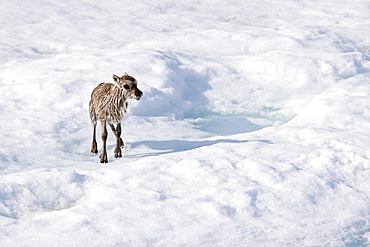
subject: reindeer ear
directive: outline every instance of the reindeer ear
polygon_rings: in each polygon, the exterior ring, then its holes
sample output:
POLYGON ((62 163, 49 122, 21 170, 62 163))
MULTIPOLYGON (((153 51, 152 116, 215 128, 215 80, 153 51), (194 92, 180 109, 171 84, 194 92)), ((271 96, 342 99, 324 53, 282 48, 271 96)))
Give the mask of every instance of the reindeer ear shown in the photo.
POLYGON ((125 72, 124 75, 127 76, 128 76, 127 72, 125 72))
POLYGON ((115 82, 118 83, 120 78, 116 75, 114 74, 113 73, 112 77, 115 82))

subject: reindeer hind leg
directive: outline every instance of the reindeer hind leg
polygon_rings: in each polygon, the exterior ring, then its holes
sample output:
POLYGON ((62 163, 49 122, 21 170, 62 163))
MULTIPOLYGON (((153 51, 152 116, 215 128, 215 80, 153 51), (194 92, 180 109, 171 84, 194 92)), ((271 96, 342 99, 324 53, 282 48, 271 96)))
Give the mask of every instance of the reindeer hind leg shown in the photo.
MULTIPOLYGON (((111 126, 112 131, 116 137, 117 139, 117 131, 113 124, 109 123, 110 128, 111 126)), ((119 136, 119 145, 120 147, 124 147, 124 143, 120 136, 121 135, 121 131, 119 135, 118 138, 119 136)), ((121 130, 121 125, 119 122, 117 125, 117 129, 119 128, 121 130)))
POLYGON ((110 126, 116 138, 116 146, 114 151, 115 157, 116 158, 122 157, 122 153, 121 148, 123 146, 123 142, 121 138, 120 139, 121 131, 121 124, 119 123, 117 123, 117 128, 115 128, 113 124, 109 123, 110 126))

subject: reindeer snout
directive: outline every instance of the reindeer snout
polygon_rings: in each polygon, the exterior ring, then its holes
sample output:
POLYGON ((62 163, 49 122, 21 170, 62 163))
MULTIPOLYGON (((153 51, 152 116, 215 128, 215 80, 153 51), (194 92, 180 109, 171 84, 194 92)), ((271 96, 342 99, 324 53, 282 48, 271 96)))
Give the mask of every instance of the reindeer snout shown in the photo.
POLYGON ((141 90, 137 89, 135 92, 135 96, 137 100, 140 100, 141 96, 142 98, 143 92, 141 90))

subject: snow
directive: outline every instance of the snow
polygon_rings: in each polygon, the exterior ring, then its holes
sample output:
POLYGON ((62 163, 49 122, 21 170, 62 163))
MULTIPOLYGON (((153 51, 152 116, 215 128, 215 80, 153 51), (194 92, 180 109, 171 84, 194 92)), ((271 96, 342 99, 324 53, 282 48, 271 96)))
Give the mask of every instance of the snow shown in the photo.
POLYGON ((147 1, 85 0, 81 1, 17 1, 3 0, 0 4, 0 179, 0 246, 366 246, 370 244, 370 142, 368 136, 370 125, 370 6, 367 0, 346 0, 330 1, 294 0, 210 1, 147 1), (141 100, 129 102, 129 113, 123 121, 123 138, 125 145, 122 158, 114 159, 114 134, 108 133, 108 164, 100 164, 98 157, 90 155, 91 133, 88 106, 91 91, 100 82, 112 82, 112 74, 122 75, 125 71, 135 77, 144 94, 141 100))

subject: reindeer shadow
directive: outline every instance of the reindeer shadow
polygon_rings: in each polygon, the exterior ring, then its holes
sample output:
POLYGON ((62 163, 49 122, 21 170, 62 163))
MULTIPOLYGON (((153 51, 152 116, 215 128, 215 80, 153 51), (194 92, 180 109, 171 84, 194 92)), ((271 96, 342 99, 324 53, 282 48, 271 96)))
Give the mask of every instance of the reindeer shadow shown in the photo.
MULTIPOLYGON (((210 146, 217 144, 224 143, 240 143, 257 142, 261 142, 265 143, 272 144, 272 142, 268 140, 240 140, 222 139, 217 140, 194 141, 178 140, 174 140, 152 141, 150 140, 131 143, 131 148, 136 148, 140 146, 145 146, 153 150, 157 151, 143 154, 137 154, 133 156, 140 157, 156 156, 158 155, 174 153, 180 152, 187 151, 203 147, 210 146)), ((126 155, 129 156, 131 155, 126 155)))

